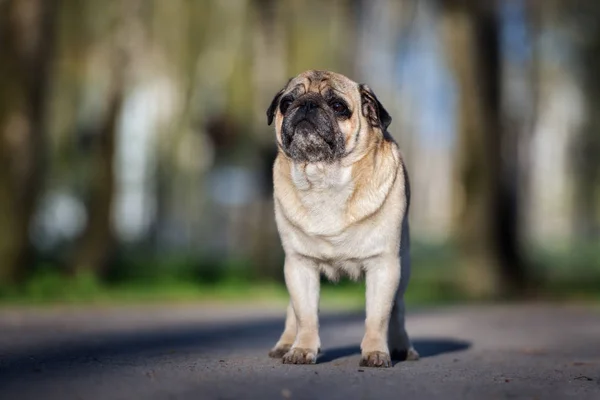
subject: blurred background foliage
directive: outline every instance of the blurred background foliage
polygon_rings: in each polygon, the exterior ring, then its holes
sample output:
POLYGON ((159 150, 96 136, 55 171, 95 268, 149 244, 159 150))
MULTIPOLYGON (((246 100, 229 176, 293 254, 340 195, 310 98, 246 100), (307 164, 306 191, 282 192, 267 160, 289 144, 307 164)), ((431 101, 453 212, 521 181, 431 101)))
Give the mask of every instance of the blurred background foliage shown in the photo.
MULTIPOLYGON (((273 129, 267 126, 265 112, 271 98, 291 76, 308 69, 330 69, 369 84, 394 118, 390 130, 405 154, 413 188, 412 218, 414 271, 408 297, 413 302, 524 297, 587 298, 600 295, 600 57, 600 4, 594 0, 329 0, 205 0, 0 0, 0 300, 15 301, 177 300, 247 298, 286 300, 282 279, 282 252, 273 218, 271 167, 276 154, 273 129)), ((362 285, 342 283, 336 289, 326 284, 324 297, 345 304, 362 302, 362 285)))

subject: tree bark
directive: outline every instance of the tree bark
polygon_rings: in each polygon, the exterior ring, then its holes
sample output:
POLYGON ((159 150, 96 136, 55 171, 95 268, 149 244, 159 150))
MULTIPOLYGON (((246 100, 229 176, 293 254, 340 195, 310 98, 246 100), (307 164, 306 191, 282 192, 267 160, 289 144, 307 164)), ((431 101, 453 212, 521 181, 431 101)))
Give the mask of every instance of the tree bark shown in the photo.
POLYGON ((466 292, 475 297, 496 297, 520 292, 527 281, 518 241, 518 192, 517 175, 511 163, 516 157, 516 147, 511 139, 515 135, 506 135, 503 125, 501 101, 502 68, 500 44, 500 26, 494 2, 484 2, 469 0, 447 0, 442 2, 444 34, 458 90, 458 125, 456 151, 456 234, 462 256, 461 263, 464 269, 459 281, 466 292))
POLYGON ((112 71, 110 85, 107 96, 107 109, 94 141, 92 153, 92 172, 87 209, 88 220, 85 228, 79 239, 70 268, 71 274, 76 276, 82 274, 101 275, 105 273, 108 262, 115 245, 115 235, 113 223, 113 210, 116 187, 116 178, 114 169, 118 128, 125 95, 126 73, 130 64, 136 42, 128 42, 122 39, 132 33, 130 28, 135 26, 137 16, 139 12, 140 0, 129 0, 120 3, 120 8, 115 9, 120 13, 116 16, 117 26, 109 35, 111 53, 109 65, 112 71))
MULTIPOLYGON (((593 36, 587 39, 581 48, 583 71, 582 81, 586 98, 587 120, 579 133, 575 138, 573 159, 574 177, 573 228, 577 241, 581 243, 591 243, 598 240, 600 236, 600 218, 599 214, 600 202, 600 118, 596 113, 600 104, 600 87, 598 81, 598 73, 600 66, 600 30, 596 28, 593 36)), ((596 16, 596 21, 600 20, 600 16, 596 16)))
POLYGON ((51 63, 54 50, 55 35, 54 27, 57 5, 57 0, 7 0, 0 3, 0 88, 0 222, 0 285, 9 285, 21 281, 26 275, 32 253, 29 238, 29 227, 42 186, 45 151, 46 102, 51 63))
POLYGON ((86 273, 94 275, 101 275, 105 268, 115 241, 112 223, 112 213, 116 182, 114 170, 114 164, 116 148, 117 128, 123 101, 123 86, 122 79, 115 79, 109 94, 109 104, 107 114, 100 129, 95 146, 93 157, 93 171, 94 175, 91 179, 90 199, 87 206, 88 214, 88 220, 85 228, 79 240, 74 261, 71 268, 74 275, 78 275, 86 273))

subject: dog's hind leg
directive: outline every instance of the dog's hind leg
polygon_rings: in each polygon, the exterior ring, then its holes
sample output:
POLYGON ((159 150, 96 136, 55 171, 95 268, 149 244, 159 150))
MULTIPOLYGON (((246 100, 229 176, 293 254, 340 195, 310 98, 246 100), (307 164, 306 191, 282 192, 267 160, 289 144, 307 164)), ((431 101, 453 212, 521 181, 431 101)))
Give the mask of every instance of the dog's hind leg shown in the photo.
POLYGON ((419 359, 419 355, 412 345, 405 327, 405 306, 403 296, 399 289, 392 311, 388 334, 388 344, 390 351, 391 358, 394 360, 405 361, 413 361, 419 359))
POLYGON ((405 308, 404 295, 410 279, 411 270, 410 249, 410 241, 408 220, 404 219, 402 226, 402 230, 400 252, 400 259, 401 279, 399 284, 391 314, 388 335, 388 344, 392 360, 419 360, 419 355, 412 345, 405 327, 405 308))

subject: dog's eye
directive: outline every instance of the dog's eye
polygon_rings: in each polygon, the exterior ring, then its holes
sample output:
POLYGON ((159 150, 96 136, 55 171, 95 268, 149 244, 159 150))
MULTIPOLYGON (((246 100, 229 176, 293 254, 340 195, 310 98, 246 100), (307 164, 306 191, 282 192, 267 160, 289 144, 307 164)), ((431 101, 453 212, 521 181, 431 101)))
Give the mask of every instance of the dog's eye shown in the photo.
POLYGON ((288 98, 286 98, 282 100, 280 104, 280 110, 282 114, 284 114, 292 103, 293 102, 292 99, 288 98))
POLYGON ((347 115, 348 111, 347 107, 342 103, 340 102, 335 102, 331 104, 331 107, 336 114, 343 115, 347 115))

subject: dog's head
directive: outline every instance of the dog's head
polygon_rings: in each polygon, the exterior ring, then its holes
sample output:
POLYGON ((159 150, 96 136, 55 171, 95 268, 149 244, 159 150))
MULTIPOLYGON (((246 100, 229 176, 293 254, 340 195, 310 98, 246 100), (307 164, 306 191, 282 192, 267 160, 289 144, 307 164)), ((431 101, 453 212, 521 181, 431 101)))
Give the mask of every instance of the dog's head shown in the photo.
POLYGON ((359 84, 340 74, 327 71, 309 70, 291 79, 285 87, 276 94, 267 112, 268 124, 275 123, 278 146, 292 160, 300 162, 333 162, 367 149, 370 143, 375 143, 386 134, 387 128, 391 122, 391 118, 370 88, 364 84, 359 84))

